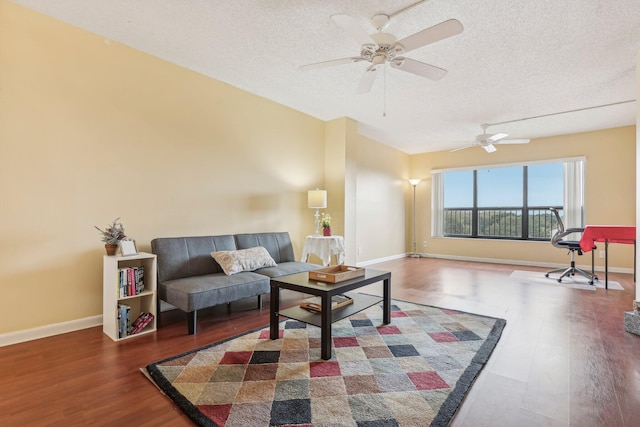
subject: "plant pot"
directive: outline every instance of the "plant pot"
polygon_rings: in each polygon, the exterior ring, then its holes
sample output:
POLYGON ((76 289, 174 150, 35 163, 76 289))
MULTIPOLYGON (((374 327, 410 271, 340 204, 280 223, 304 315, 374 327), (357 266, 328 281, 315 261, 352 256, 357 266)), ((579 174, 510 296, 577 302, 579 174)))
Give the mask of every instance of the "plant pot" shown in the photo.
POLYGON ((117 252, 118 245, 106 244, 105 245, 106 252, 108 256, 112 256, 116 255, 116 250, 117 252))
POLYGON ((331 228, 329 227, 324 227, 323 230, 323 235, 326 236, 331 236, 331 228))

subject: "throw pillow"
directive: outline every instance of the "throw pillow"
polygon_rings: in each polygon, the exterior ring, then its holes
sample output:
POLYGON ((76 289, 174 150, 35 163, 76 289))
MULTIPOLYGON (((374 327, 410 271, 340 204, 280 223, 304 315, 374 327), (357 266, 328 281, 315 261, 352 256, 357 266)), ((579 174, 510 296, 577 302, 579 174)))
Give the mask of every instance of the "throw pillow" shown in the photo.
POLYGON ((276 263, 264 247, 259 246, 251 248, 233 251, 222 251, 212 252, 211 255, 224 271, 226 275, 230 275, 245 271, 252 271, 264 267, 276 266, 276 263))

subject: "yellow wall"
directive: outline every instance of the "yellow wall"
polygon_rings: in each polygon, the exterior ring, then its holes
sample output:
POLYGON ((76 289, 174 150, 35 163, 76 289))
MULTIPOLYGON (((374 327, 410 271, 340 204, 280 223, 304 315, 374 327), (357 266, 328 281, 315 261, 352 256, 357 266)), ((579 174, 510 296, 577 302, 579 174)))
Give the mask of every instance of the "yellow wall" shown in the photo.
POLYGON ((334 234, 345 234, 348 261, 355 263, 378 257, 396 256, 404 252, 404 188, 397 180, 407 175, 410 156, 358 135, 356 122, 345 118, 327 123, 39 14, 5 0, 0 0, 0 271, 0 286, 5 308, 0 311, 0 334, 100 316, 102 308, 102 261, 104 249, 94 225, 102 228, 119 216, 141 251, 150 251, 150 240, 162 236, 201 235, 267 231, 289 231, 298 258, 306 235, 313 233, 313 213, 306 205, 306 191, 318 187, 329 190, 328 212, 334 217, 334 234), (361 212, 357 205, 360 200, 376 202, 361 212), (364 246, 366 254, 356 259, 355 245, 364 246), (377 220, 392 225, 380 234, 377 220))
POLYGON ((346 256, 345 263, 352 265, 371 260, 376 260, 405 253, 406 209, 410 156, 357 133, 357 122, 347 118, 342 118, 327 122, 326 130, 325 186, 328 192, 328 206, 326 210, 333 217, 332 232, 345 236, 346 256))
POLYGON ((356 239, 353 240, 354 246, 350 252, 356 254, 358 262, 374 259, 381 259, 387 256, 406 253, 406 231, 408 226, 406 214, 407 201, 412 194, 412 188, 409 183, 410 156, 359 135, 357 149, 357 175, 355 204, 356 208, 356 239))
POLYGON ((147 55, 22 8, 4 0, 0 2, 0 287, 4 307, 0 312, 0 333, 9 332, 101 314, 103 246, 94 225, 103 227, 119 216, 131 237, 137 239, 139 250, 150 251, 150 239, 161 236, 196 235, 267 231, 289 231, 299 256, 304 236, 313 229, 313 220, 306 205, 306 191, 324 183, 324 122, 147 55))
MULTIPOLYGON (((498 152, 487 154, 479 147, 453 152, 444 151, 413 156, 411 170, 414 177, 426 179, 417 186, 418 212, 418 239, 419 251, 438 256, 446 256, 517 261, 524 260, 531 263, 567 263, 567 254, 545 242, 521 242, 480 239, 431 238, 431 189, 430 170, 438 169, 541 160, 568 157, 586 156, 585 185, 585 224, 609 224, 634 225, 636 208, 635 187, 636 126, 625 127, 577 134, 536 139, 525 145, 498 145, 498 152), (428 241, 428 248, 421 248, 423 239, 428 241)), ((610 267, 633 268, 633 250, 631 245, 612 245, 609 251, 610 267)), ((590 265, 591 259, 589 255, 576 260, 579 265, 590 265)), ((603 260, 596 259, 596 265, 603 266, 603 260)))

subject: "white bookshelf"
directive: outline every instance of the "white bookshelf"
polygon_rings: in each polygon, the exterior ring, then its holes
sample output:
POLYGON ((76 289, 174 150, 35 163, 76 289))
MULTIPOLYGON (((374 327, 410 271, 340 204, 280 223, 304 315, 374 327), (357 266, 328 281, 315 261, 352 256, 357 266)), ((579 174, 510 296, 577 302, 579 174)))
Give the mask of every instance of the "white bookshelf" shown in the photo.
POLYGON ((118 341, 138 337, 156 331, 157 325, 157 259, 155 254, 140 252, 139 254, 130 256, 103 256, 103 332, 113 340, 118 341), (137 333, 123 337, 119 337, 119 328, 118 309, 119 305, 126 305, 130 307, 130 323, 134 322, 141 312, 153 313, 154 318, 144 329, 137 333), (139 294, 124 297, 120 295, 119 276, 120 269, 137 267, 144 266, 144 274, 143 278, 144 288, 139 294))

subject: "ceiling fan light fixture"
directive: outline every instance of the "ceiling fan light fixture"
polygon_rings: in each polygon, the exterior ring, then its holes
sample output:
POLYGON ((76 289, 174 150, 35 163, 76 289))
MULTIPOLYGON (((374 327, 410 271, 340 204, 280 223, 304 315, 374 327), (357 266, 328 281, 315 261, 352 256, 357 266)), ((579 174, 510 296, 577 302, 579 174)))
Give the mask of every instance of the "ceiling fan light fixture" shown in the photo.
POLYGON ((371 35, 371 37, 377 44, 381 50, 387 51, 391 50, 394 45, 396 45, 397 39, 394 35, 387 33, 382 32, 378 32, 371 35))
POLYGON ((384 55, 375 55, 372 59, 373 68, 374 67, 378 65, 381 65, 385 63, 386 59, 384 55))
POLYGON ((400 46, 396 44, 397 45, 394 45, 392 49, 391 49, 387 52, 387 56, 388 60, 391 60, 402 55, 404 53, 404 49, 400 46))
POLYGON ((379 47, 375 44, 366 44, 361 46, 361 56, 362 56, 364 60, 366 57, 374 54, 378 48, 379 47))

